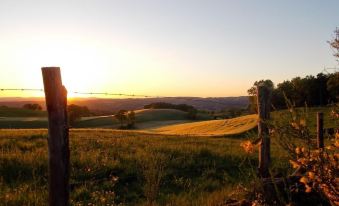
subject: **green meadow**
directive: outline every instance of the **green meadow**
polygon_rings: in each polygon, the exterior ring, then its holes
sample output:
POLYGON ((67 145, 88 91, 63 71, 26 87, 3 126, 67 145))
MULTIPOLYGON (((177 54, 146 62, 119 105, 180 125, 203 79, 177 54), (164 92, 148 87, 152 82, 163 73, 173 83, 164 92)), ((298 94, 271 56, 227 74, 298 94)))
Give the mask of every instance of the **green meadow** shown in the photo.
MULTIPOLYGON (((257 153, 247 155, 240 146, 241 142, 248 136, 255 135, 250 133, 234 137, 211 137, 171 136, 105 129, 74 129, 70 133, 71 169, 71 205, 87 205, 91 203, 98 205, 114 204, 133 205, 215 205, 233 197, 242 196, 242 187, 249 187, 256 172, 257 153)), ((48 197, 47 188, 47 130, 34 130, 0 130, 0 177, 0 201, 6 205, 45 205, 48 197)), ((272 171, 288 173, 289 167, 286 154, 273 142, 273 160, 272 171)))

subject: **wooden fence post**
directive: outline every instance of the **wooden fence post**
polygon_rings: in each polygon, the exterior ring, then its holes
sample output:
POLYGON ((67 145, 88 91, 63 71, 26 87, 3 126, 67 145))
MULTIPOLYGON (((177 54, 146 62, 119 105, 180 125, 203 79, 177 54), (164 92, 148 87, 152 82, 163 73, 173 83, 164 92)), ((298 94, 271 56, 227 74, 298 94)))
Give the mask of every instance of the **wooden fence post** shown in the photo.
POLYGON ((269 130, 267 125, 266 122, 270 118, 271 96, 271 89, 263 85, 259 85, 258 87, 257 85, 257 104, 259 121, 258 122, 258 138, 261 139, 260 145, 259 148, 259 165, 258 170, 259 176, 264 178, 269 176, 270 154, 270 145, 269 130))
POLYGON ((42 73, 44 86, 46 105, 48 113, 48 144, 49 166, 49 206, 64 206, 69 204, 69 134, 67 120, 67 92, 65 88, 62 84, 60 69, 59 67, 42 67, 42 73))
POLYGON ((319 112, 317 114, 317 146, 319 149, 324 147, 324 142, 323 125, 323 113, 319 112))

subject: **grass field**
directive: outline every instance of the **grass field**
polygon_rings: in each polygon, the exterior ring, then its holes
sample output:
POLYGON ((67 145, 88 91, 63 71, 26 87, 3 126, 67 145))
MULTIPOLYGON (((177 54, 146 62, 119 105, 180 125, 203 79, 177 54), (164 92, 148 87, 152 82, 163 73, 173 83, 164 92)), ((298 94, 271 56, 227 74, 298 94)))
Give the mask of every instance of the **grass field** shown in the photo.
POLYGON ((152 131, 163 134, 178 135, 191 135, 210 136, 214 136, 233 135, 243 133, 252 129, 257 126, 257 115, 248 115, 244 116, 230 119, 220 120, 213 120, 197 122, 180 124, 175 124, 175 125, 160 127, 152 131))
MULTIPOLYGON (((241 117, 227 120, 216 120, 186 123, 181 123, 188 120, 173 120, 157 117, 159 121, 146 121, 146 116, 143 122, 138 124, 148 124, 144 128, 159 127, 154 129, 126 131, 107 129, 71 129, 70 134, 71 164, 71 205, 87 205, 91 203, 98 205, 116 204, 129 205, 219 205, 229 198, 244 199, 244 188, 251 188, 256 175, 257 153, 246 154, 239 145, 246 139, 253 139, 258 135, 254 132, 249 130, 255 126, 257 120, 255 114, 241 117), (173 124, 168 127, 162 124, 173 124)), ((47 130, 41 129, 17 130, 1 129, 0 134, 0 202, 4 205, 45 205, 47 200, 47 130)), ((272 138, 272 161, 271 172, 274 177, 276 173, 283 176, 292 173, 288 160, 288 155, 278 144, 276 139, 272 138)), ((315 115, 318 110, 325 112, 325 127, 337 127, 336 123, 329 118, 329 108, 311 108, 307 120, 312 132, 315 128, 315 115)), ((284 110, 271 113, 274 119, 282 118, 284 110)))
MULTIPOLYGON (((242 193, 239 187, 250 187, 249 183, 255 175, 257 154, 248 155, 240 148, 241 137, 191 137, 144 134, 138 132, 98 129, 78 129, 70 131, 71 166, 71 205, 85 205, 92 203, 99 205, 105 205, 113 202, 128 205, 148 205, 155 202, 159 205, 216 205, 231 197, 241 197, 242 193)), ((47 130, 0 130, 0 202, 4 205, 46 205, 47 197, 47 130)), ((273 141, 272 170, 287 173, 289 168, 286 154, 273 141)))

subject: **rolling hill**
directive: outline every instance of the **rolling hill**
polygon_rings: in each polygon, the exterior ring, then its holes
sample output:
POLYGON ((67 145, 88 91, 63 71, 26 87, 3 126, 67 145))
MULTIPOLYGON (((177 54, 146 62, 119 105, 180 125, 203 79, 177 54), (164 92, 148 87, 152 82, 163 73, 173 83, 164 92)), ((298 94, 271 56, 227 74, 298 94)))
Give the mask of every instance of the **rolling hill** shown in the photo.
MULTIPOLYGON (((135 111, 136 119, 136 124, 137 128, 151 128, 165 125, 169 124, 180 123, 189 121, 188 116, 187 118, 187 113, 179 110, 171 109, 143 109, 135 111)), ((116 128, 120 123, 115 119, 113 115, 108 115, 110 116, 105 116, 85 118, 81 121, 77 123, 76 127, 103 127, 116 128)), ((204 120, 209 119, 208 115, 199 114, 197 119, 204 120)))
POLYGON ((252 129, 257 126, 257 115, 248 115, 235 118, 222 120, 213 120, 197 122, 179 124, 161 127, 156 129, 150 131, 162 134, 171 135, 186 135, 209 136, 220 136, 238 134, 243 133, 252 129))

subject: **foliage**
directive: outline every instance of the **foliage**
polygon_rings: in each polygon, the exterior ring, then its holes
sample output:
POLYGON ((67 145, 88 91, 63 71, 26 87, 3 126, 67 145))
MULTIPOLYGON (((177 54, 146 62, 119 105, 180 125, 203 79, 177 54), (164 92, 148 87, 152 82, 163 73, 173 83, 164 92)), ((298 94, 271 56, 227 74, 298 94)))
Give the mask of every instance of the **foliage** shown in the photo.
POLYGON ((114 116, 120 123, 120 129, 131 129, 135 127, 136 118, 135 113, 134 111, 121 110, 114 115, 114 116))
POLYGON ((135 113, 132 109, 132 111, 129 111, 127 114, 127 118, 128 122, 127 127, 130 128, 134 128, 135 126, 136 118, 135 113))
POLYGON ((336 98, 336 101, 339 101, 339 72, 337 72, 335 73, 329 77, 328 81, 327 82, 327 89, 329 92, 331 96, 336 98))
POLYGON ((249 96, 249 111, 253 113, 257 113, 257 86, 262 85, 266 86, 267 87, 272 89, 273 91, 274 86, 273 82, 270 80, 269 79, 265 80, 255 81, 253 85, 250 89, 247 90, 247 92, 249 96))
MULTIPOLYGON (((279 185, 279 183, 274 183, 274 191, 270 192, 265 189, 254 189, 249 191, 249 194, 262 194, 253 198, 256 203, 261 202, 259 205, 267 203, 273 200, 280 204, 285 205, 288 203, 294 205, 303 205, 312 202, 315 204, 330 202, 334 205, 339 204, 339 143, 339 131, 336 127, 337 134, 328 137, 333 139, 327 147, 320 149, 317 148, 315 142, 316 138, 315 133, 310 131, 311 128, 315 129, 310 120, 315 117, 314 112, 311 119, 309 115, 309 109, 307 105, 303 108, 295 108, 294 104, 285 97, 286 104, 288 109, 283 111, 275 112, 272 120, 266 121, 266 123, 269 127, 270 135, 271 139, 281 148, 285 150, 289 157, 289 162, 295 170, 291 176, 284 178, 284 185, 279 185)), ((258 140, 254 142, 247 140, 239 144, 248 155, 255 153, 256 145, 258 140)), ((338 104, 334 104, 331 112, 332 118, 330 120, 337 128, 339 117, 339 108, 338 104)), ((263 188, 268 187, 266 182, 263 180, 258 183, 263 188)), ((275 176, 271 169, 271 178, 275 182, 275 176)))
POLYGON ((26 109, 36 111, 41 111, 42 109, 42 107, 38 104, 35 103, 31 104, 27 104, 23 105, 23 108, 26 109))
POLYGON ((296 109, 289 99, 285 98, 287 108, 286 112, 279 114, 279 119, 276 118, 267 123, 270 129, 270 134, 272 138, 276 138, 282 148, 286 150, 291 157, 295 157, 294 151, 296 147, 301 141, 309 147, 314 147, 314 143, 311 139, 315 137, 312 136, 308 126, 308 107, 300 109, 296 109))
MULTIPOLYGON (((307 150, 303 147, 296 147, 295 150, 296 158, 291 160, 290 161, 294 168, 302 169, 303 172, 301 177, 300 182, 304 184, 306 192, 310 192, 314 190, 322 194, 334 205, 339 205, 339 132, 337 131, 330 144, 324 148, 314 148, 307 150)), ((338 118, 339 113, 337 112, 338 104, 334 110, 334 114, 335 118, 338 118)))
POLYGON ((68 118, 69 124, 70 126, 74 126, 75 122, 79 120, 81 119, 79 118, 86 116, 90 116, 91 114, 89 110, 86 106, 81 106, 72 104, 67 106, 68 118))
POLYGON ((245 140, 247 141, 242 142, 240 145, 246 153, 251 154, 253 153, 255 149, 254 144, 249 140, 245 140))
POLYGON ((124 123, 127 119, 127 110, 121 110, 117 112, 114 116, 120 123, 120 127, 123 128, 124 124, 124 123))
MULTIPOLYGON (((322 195, 329 201, 335 205, 339 205, 339 135, 338 131, 332 139, 333 143, 324 148, 317 148, 315 144, 315 137, 311 133, 307 125, 307 107, 303 110, 296 110, 289 100, 287 102, 289 117, 284 121, 275 121, 270 124, 272 137, 277 139, 283 149, 287 150, 290 157, 290 162, 293 168, 297 169, 297 174, 301 175, 300 182, 304 185, 306 194, 307 193, 314 191, 322 195)), ((332 113, 334 118, 338 118, 339 115, 338 110, 338 105, 335 105, 332 113)))
POLYGON ((327 147, 322 149, 313 149, 308 152, 302 147, 296 147, 295 152, 297 156, 296 160, 290 160, 291 163, 294 168, 300 168, 304 169, 300 182, 304 184, 306 192, 310 192, 313 190, 317 191, 322 194, 337 206, 339 203, 339 166, 339 134, 338 134, 334 143, 327 147))
POLYGON ((338 94, 339 88, 339 73, 326 74, 320 73, 315 77, 310 75, 303 78, 299 77, 296 77, 291 80, 284 81, 281 83, 279 83, 275 88, 271 80, 264 80, 256 81, 252 87, 248 91, 249 96, 250 100, 250 109, 255 112, 256 104, 256 86, 259 84, 265 84, 273 89, 272 94, 272 104, 275 108, 280 109, 286 108, 285 97, 291 100, 294 106, 299 107, 304 106, 306 102, 310 106, 323 106, 333 102, 336 102, 338 94))
POLYGON ((158 103, 153 103, 144 106, 144 109, 175 109, 187 112, 189 112, 193 110, 196 111, 196 110, 193 106, 185 104, 174 104, 162 102, 156 102, 158 103))
POLYGON ((336 37, 331 41, 329 43, 334 50, 335 50, 334 56, 337 58, 339 58, 339 29, 337 28, 334 33, 335 33, 336 37))

